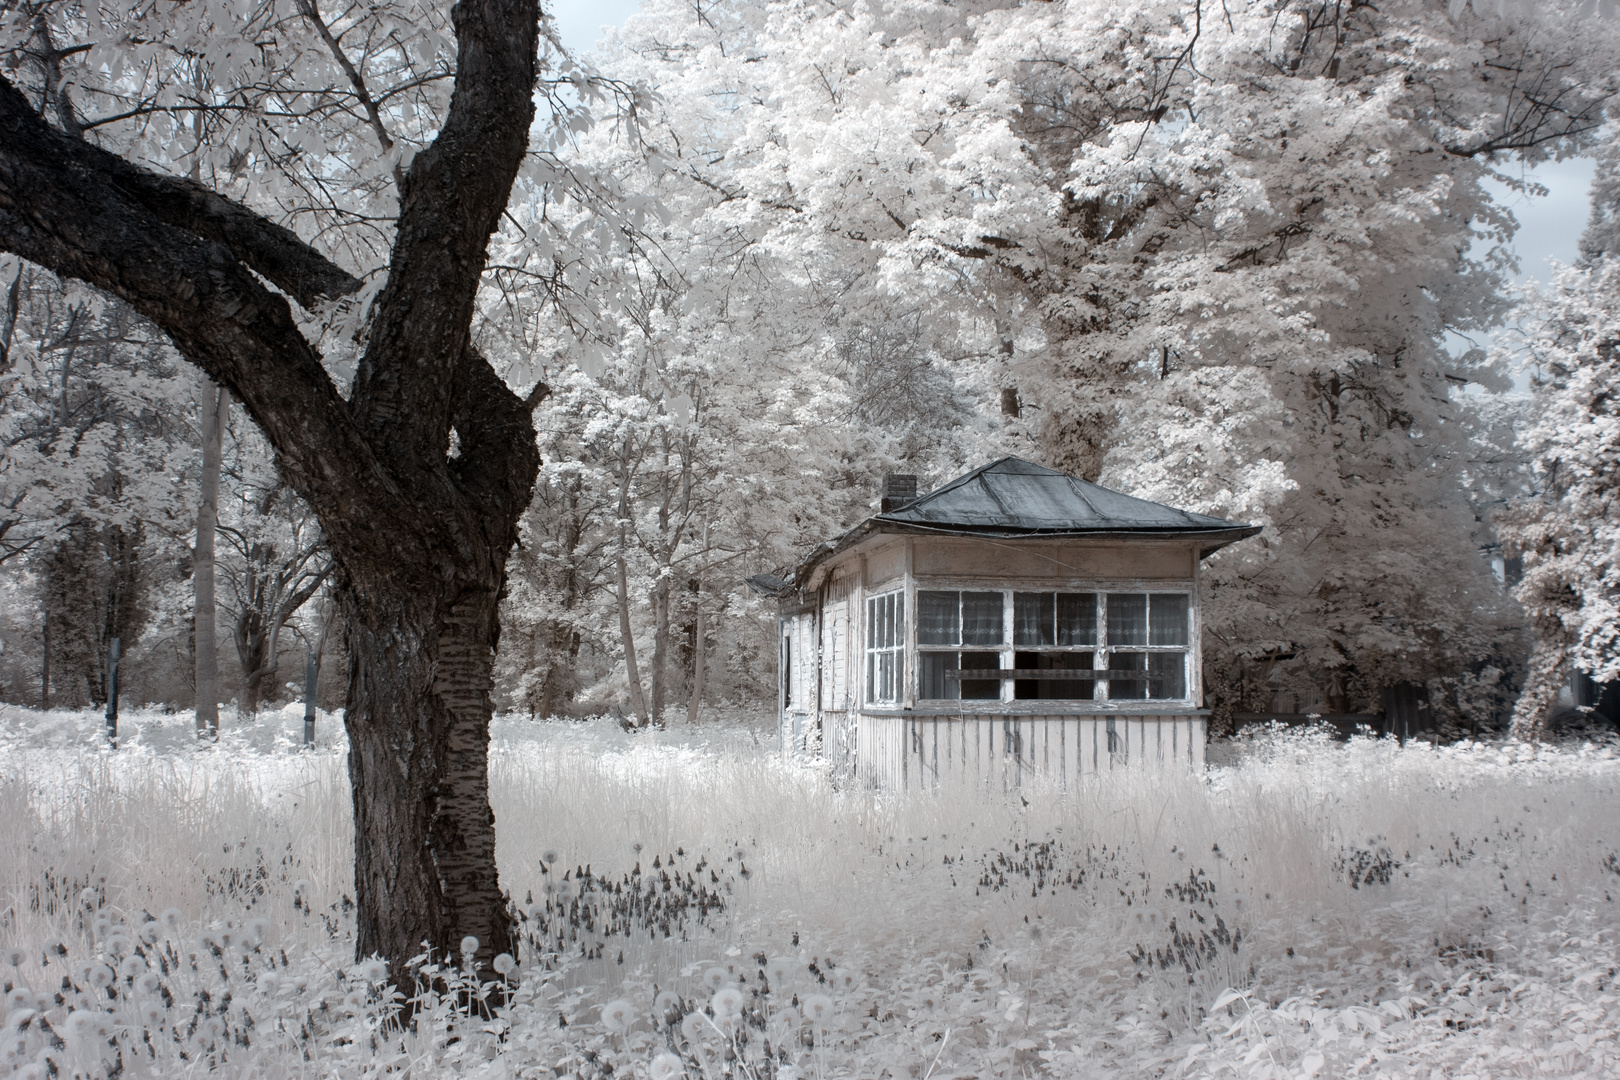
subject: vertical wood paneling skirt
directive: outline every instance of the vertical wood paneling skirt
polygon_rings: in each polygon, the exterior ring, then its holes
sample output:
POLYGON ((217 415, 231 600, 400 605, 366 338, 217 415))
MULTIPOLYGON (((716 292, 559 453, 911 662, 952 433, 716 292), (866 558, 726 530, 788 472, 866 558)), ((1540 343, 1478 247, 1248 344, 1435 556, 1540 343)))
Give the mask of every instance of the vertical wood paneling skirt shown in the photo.
POLYGON ((1130 767, 1151 768, 1172 765, 1199 771, 1204 765, 1205 717, 1197 715, 1129 716, 955 716, 903 717, 824 712, 826 728, 825 752, 834 768, 873 786, 888 789, 926 786, 967 778, 1011 788, 1039 776, 1066 786, 1082 777, 1130 767))

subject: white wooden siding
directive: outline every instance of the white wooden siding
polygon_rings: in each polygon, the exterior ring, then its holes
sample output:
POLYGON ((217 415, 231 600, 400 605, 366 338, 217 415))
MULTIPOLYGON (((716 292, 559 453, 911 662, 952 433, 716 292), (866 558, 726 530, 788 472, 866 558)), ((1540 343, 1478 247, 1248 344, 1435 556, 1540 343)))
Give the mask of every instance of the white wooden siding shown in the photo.
POLYGON ((872 786, 891 790, 927 786, 964 777, 1007 790, 1040 776, 1067 786, 1085 777, 1118 769, 1175 766, 1198 772, 1204 765, 1205 717, 1182 715, 1083 716, 1069 715, 976 715, 909 717, 855 713, 853 723, 838 718, 847 745, 833 765, 851 768, 857 778, 872 786), (1108 729, 1111 721, 1116 735, 1114 753, 1109 752, 1108 729))

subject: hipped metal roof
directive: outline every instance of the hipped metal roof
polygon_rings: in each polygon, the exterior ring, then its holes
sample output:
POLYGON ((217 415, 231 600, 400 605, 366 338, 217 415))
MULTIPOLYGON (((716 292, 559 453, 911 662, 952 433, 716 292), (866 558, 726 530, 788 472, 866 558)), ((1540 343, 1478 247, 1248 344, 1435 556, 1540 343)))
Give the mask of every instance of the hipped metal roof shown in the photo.
POLYGON ((1006 457, 974 470, 894 510, 871 517, 842 536, 820 546, 794 573, 794 584, 803 588, 814 570, 825 559, 876 533, 915 533, 1014 538, 1071 537, 1184 538, 1198 542, 1204 556, 1232 542, 1261 532, 1261 527, 1186 511, 1133 497, 1016 457, 1006 457))

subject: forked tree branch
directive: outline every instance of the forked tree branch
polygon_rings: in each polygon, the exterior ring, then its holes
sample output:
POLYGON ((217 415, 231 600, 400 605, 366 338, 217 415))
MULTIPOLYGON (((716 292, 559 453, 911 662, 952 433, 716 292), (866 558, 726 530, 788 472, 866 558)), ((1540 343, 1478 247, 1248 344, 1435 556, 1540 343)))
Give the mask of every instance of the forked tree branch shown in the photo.
POLYGON ((239 397, 275 447, 285 477, 328 523, 357 521, 347 536, 329 530, 331 544, 350 553, 374 552, 383 539, 359 522, 382 520, 406 504, 392 475, 359 430, 318 357, 295 323, 286 299, 268 289, 243 265, 243 261, 292 293, 311 299, 351 287, 354 280, 285 231, 187 181, 157 176, 49 127, 10 83, 0 78, 0 247, 64 276, 76 278, 122 298, 164 330, 182 354, 239 397))

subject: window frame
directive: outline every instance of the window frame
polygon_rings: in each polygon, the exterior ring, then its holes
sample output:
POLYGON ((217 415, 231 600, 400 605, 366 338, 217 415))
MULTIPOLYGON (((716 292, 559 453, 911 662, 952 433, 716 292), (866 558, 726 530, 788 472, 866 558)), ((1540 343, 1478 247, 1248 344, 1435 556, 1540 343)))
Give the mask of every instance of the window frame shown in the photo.
POLYGON ((867 706, 898 707, 904 699, 907 673, 906 656, 908 643, 906 614, 908 589, 896 587, 864 597, 865 607, 862 628, 862 700, 867 706), (877 619, 874 614, 875 606, 893 601, 891 642, 881 645, 875 644, 877 619), (879 662, 888 657, 892 663, 889 679, 892 689, 892 697, 878 697, 879 662))
MULTIPOLYGON (((909 654, 914 657, 907 673, 918 706, 960 705, 967 709, 969 702, 1046 702, 1068 706, 1093 706, 1098 712, 1156 705, 1184 707, 1196 704, 1194 659, 1200 638, 1196 582, 1116 581, 988 583, 961 579, 946 581, 916 580, 911 591, 917 624, 909 654), (1071 698, 1016 698, 1016 687, 1021 680, 1002 679, 998 698, 925 698, 921 658, 928 653, 998 653, 1000 668, 1017 670, 1017 653, 1068 654, 1091 652, 1094 673, 1091 696, 1071 698), (1095 645, 1017 646, 1016 595, 1021 594, 1091 594, 1095 605, 1095 645), (958 607, 957 644, 924 644, 921 639, 922 593, 957 593, 959 606, 964 593, 1001 593, 1003 598, 1002 641, 1000 646, 962 644, 962 616, 958 607), (1108 602, 1109 595, 1143 596, 1145 608, 1144 638, 1152 640, 1152 595, 1177 595, 1185 597, 1185 644, 1176 645, 1109 645, 1108 602), (1141 680, 1108 679, 1115 654, 1181 655, 1182 694, 1178 697, 1151 697, 1152 660, 1145 660, 1141 680), (1117 682, 1144 682, 1143 696, 1123 697, 1110 696, 1117 682)), ((1050 680, 1083 682, 1089 680, 1050 680)))

